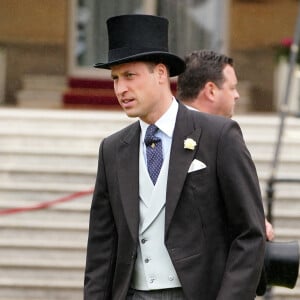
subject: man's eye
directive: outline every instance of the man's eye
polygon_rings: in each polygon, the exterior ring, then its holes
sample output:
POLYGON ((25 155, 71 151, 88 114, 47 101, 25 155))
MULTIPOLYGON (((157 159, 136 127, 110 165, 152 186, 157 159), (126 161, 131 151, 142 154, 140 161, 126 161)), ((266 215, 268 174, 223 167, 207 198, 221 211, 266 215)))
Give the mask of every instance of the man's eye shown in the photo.
POLYGON ((134 75, 134 73, 129 73, 125 76, 128 78, 132 78, 134 75))

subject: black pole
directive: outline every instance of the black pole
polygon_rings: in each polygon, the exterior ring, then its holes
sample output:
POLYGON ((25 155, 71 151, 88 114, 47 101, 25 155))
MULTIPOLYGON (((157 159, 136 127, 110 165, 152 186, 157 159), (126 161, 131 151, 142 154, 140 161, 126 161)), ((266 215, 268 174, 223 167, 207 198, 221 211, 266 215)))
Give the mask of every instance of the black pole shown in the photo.
POLYGON ((273 206, 274 188, 274 182, 272 178, 268 181, 267 186, 266 192, 267 196, 267 219, 271 224, 273 221, 273 217, 272 210, 273 206))

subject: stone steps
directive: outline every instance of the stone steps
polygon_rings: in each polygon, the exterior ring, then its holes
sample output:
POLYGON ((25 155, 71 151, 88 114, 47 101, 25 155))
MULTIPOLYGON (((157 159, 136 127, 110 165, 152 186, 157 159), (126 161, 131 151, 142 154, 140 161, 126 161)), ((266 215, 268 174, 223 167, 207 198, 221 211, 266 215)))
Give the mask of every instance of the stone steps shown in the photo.
POLYGON ((81 300, 83 296, 82 295, 82 291, 83 281, 70 279, 71 280, 60 280, 58 272, 57 278, 53 280, 34 278, 34 280, 31 278, 26 279, 26 278, 17 279, 5 278, 0 278, 0 287, 1 291, 0 300, 44 300, 48 299, 63 300, 69 299, 76 300, 81 300))
POLYGON ((57 280, 58 274, 59 273, 60 280, 76 280, 82 282, 84 270, 84 259, 78 260, 69 260, 47 259, 43 257, 39 258, 29 259, 24 259, 22 256, 22 259, 18 260, 14 257, 14 259, 10 261, 6 260, 0 260, 0 277, 2 278, 9 277, 23 279, 27 279, 32 278, 32 282, 37 278, 40 280, 57 280))
MULTIPOLYGON (((299 300, 300 298, 300 289, 299 287, 295 287, 294 289, 281 288, 277 287, 272 289, 272 296, 273 294, 272 300, 299 300)), ((298 278, 298 283, 299 281, 299 276, 298 278)))

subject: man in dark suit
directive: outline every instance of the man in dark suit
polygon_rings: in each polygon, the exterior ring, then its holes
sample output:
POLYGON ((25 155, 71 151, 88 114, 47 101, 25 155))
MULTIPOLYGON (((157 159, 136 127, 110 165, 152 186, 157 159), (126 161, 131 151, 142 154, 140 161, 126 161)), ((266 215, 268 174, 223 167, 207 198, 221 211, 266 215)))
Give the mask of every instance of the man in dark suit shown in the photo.
MULTIPOLYGON (((178 76, 177 85, 177 97, 187 106, 202 112, 231 118, 234 114, 235 106, 240 97, 237 87, 238 81, 234 67, 233 59, 230 57, 211 50, 196 50, 185 56, 186 70, 178 76)), ((273 240, 275 235, 272 224, 265 218, 266 236, 269 241, 273 240)))
POLYGON ((263 262, 265 243, 264 215, 256 171, 250 155, 246 147, 238 124, 230 119, 192 111, 176 101, 170 89, 170 78, 184 72, 185 64, 179 57, 168 52, 168 23, 165 18, 141 15, 125 15, 111 18, 107 22, 109 37, 109 62, 95 64, 99 68, 110 69, 116 95, 121 106, 128 116, 140 118, 136 122, 102 141, 99 153, 98 170, 91 210, 85 277, 84 300, 160 299, 215 300, 254 300, 263 262))

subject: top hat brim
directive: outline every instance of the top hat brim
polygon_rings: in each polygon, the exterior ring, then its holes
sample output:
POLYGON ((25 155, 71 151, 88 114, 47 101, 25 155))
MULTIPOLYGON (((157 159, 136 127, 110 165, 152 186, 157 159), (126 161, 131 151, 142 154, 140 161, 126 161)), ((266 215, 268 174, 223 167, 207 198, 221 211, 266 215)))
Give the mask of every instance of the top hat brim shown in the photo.
POLYGON ((119 65, 124 63, 137 61, 154 62, 160 62, 166 65, 169 69, 170 77, 176 76, 184 72, 185 68, 185 62, 179 57, 171 53, 167 52, 155 51, 149 52, 141 53, 110 61, 107 63, 98 63, 93 66, 96 68, 109 69, 113 66, 119 65))

